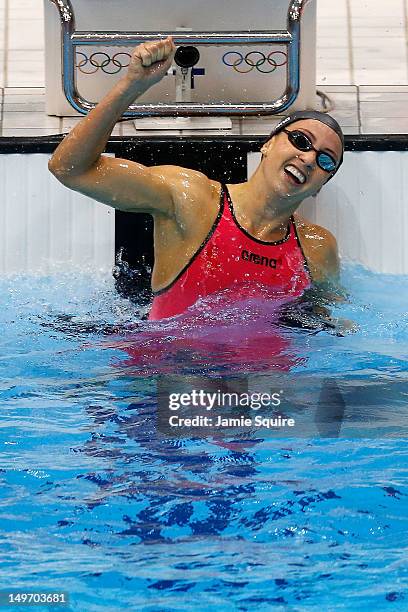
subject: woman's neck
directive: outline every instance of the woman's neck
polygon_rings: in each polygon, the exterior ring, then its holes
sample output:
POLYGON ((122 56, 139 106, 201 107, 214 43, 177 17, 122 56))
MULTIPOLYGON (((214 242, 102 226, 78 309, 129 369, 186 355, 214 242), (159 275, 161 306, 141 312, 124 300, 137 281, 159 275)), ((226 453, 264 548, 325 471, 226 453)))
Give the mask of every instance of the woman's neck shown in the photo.
POLYGON ((250 234, 262 240, 273 240, 278 239, 285 234, 290 218, 300 204, 288 198, 283 199, 276 194, 267 191, 263 185, 258 181, 254 181, 252 177, 248 182, 228 186, 234 207, 234 211, 238 221, 250 234))

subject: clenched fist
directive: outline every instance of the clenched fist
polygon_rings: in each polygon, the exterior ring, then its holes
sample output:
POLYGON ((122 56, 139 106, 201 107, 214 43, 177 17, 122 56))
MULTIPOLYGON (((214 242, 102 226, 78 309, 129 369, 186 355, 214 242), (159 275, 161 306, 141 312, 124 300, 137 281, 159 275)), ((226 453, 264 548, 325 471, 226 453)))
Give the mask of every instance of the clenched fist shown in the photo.
POLYGON ((136 47, 132 55, 128 69, 127 78, 134 82, 139 81, 147 82, 149 86, 161 80, 167 72, 171 66, 175 51, 175 48, 172 37, 168 37, 167 39, 143 43, 136 47))

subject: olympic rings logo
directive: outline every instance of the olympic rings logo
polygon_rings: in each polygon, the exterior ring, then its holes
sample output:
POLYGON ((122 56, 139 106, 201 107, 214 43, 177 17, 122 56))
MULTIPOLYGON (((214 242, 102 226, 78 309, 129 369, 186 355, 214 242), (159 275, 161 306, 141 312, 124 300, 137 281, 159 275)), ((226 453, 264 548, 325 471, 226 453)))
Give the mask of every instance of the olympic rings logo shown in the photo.
MULTIPOLYGON (((223 63, 237 72, 243 74, 256 70, 261 73, 266 74, 272 73, 279 67, 287 65, 287 54, 282 51, 273 51, 267 55, 259 51, 251 51, 245 55, 237 51, 229 51, 224 54, 222 58, 223 63)), ((100 70, 107 74, 117 74, 124 68, 129 66, 131 55, 125 52, 119 52, 111 57, 105 52, 94 52, 88 57, 85 53, 77 51, 75 55, 83 57, 76 65, 80 72, 87 74, 93 74, 100 70)))
POLYGON ((235 71, 242 74, 248 73, 255 69, 260 73, 267 74, 273 73, 277 68, 287 64, 287 54, 282 51, 273 51, 266 56, 265 54, 259 51, 251 51, 244 56, 243 54, 237 51, 229 51, 223 55, 222 60, 225 65, 232 68, 235 71))
POLYGON ((76 56, 82 56, 82 59, 75 65, 83 74, 94 74, 100 69, 107 74, 117 74, 121 69, 129 66, 131 55, 125 52, 119 52, 111 57, 106 52, 95 52, 88 57, 85 53, 76 51, 76 56))

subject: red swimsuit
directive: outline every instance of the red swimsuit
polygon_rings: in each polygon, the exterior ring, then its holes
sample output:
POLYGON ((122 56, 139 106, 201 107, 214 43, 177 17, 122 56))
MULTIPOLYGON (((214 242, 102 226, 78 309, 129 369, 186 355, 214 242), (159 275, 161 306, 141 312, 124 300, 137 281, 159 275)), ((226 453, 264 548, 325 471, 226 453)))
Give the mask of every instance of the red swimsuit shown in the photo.
POLYGON ((220 210, 209 233, 203 243, 189 262, 167 287, 155 293, 149 319, 157 320, 174 316, 183 312, 203 297, 229 289, 236 298, 266 297, 280 299, 297 297, 312 284, 310 275, 297 233, 293 216, 289 222, 286 235, 283 239, 275 242, 268 242, 256 239, 240 226, 235 216, 232 202, 227 189, 224 185, 221 192, 220 210))

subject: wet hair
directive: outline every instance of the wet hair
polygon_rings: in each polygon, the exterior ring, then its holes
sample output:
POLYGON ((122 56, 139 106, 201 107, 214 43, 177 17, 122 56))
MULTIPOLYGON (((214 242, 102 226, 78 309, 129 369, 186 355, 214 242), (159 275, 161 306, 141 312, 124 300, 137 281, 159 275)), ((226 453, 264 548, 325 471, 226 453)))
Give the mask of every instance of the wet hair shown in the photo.
POLYGON ((280 121, 271 132, 266 142, 267 142, 274 136, 280 132, 289 125, 298 121, 309 119, 318 121, 326 125, 334 131, 340 139, 342 147, 341 157, 336 168, 329 178, 331 178, 338 170, 343 162, 344 144, 344 136, 341 128, 338 122, 329 114, 318 111, 298 111, 293 113, 280 121))

